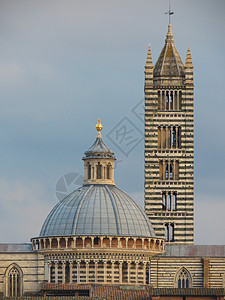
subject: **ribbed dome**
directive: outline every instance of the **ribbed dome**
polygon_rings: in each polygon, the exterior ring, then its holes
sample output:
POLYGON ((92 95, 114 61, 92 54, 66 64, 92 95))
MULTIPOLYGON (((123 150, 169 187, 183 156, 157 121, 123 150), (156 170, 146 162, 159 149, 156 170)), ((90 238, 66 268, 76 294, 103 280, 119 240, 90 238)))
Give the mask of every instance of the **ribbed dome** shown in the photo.
POLYGON ((101 134, 102 133, 98 133, 98 135, 93 145, 85 152, 85 156, 84 159, 94 157, 110 157, 114 158, 114 152, 104 144, 101 134))
POLYGON ((141 208, 125 193, 116 187, 109 185, 86 185, 74 191, 55 206, 46 219, 42 227, 40 234, 41 237, 52 236, 92 235, 125 236, 151 237, 155 237, 155 234, 151 224, 148 218, 141 208))

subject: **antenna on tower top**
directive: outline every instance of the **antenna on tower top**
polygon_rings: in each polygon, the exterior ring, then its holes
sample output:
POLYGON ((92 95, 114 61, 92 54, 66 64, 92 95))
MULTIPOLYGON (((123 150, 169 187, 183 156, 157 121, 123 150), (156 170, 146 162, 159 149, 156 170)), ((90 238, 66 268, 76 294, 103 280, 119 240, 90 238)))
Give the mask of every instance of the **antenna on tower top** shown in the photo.
POLYGON ((164 14, 168 14, 169 20, 169 24, 171 24, 171 20, 170 16, 174 14, 175 13, 171 11, 170 8, 170 0, 169 1, 169 11, 164 14))

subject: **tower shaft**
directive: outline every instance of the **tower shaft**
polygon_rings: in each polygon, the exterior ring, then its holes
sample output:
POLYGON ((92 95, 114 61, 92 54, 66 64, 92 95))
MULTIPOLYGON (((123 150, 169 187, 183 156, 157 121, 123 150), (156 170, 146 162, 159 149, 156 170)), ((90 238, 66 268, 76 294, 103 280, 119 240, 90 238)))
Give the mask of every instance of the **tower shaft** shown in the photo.
POLYGON ((194 125, 193 68, 190 51, 188 47, 185 67, 175 47, 174 42, 170 24, 164 47, 154 68, 153 66, 149 47, 147 60, 145 68, 145 210, 152 224, 157 236, 162 238, 165 237, 166 241, 171 244, 193 244, 194 240, 194 125))

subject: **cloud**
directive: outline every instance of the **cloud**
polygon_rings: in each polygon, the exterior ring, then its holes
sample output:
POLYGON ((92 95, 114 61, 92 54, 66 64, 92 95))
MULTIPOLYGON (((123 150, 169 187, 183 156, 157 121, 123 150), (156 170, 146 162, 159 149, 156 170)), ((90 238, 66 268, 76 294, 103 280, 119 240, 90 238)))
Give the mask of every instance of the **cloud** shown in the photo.
POLYGON ((1 242, 28 242, 31 237, 39 234, 40 228, 42 224, 44 219, 51 208, 50 204, 47 200, 47 196, 42 186, 38 183, 26 183, 18 181, 16 182, 11 182, 0 179, 0 200, 1 204, 0 219, 0 230, 1 242))
POLYGON ((9 62, 1 62, 0 65, 0 84, 1 88, 11 88, 9 89, 15 88, 22 85, 24 87, 26 87, 27 83, 26 72, 23 65, 19 62, 13 61, 9 62))
POLYGON ((214 244, 225 245, 225 237, 224 233, 225 223, 224 213, 225 209, 225 196, 213 196, 205 194, 198 194, 195 198, 195 244, 201 244, 205 245, 210 244, 214 244))

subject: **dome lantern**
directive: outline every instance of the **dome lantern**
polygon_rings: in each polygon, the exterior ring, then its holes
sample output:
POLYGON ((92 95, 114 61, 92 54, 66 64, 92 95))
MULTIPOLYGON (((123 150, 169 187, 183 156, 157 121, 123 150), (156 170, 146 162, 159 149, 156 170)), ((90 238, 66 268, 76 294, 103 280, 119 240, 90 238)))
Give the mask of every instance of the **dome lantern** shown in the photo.
POLYGON ((84 163, 84 185, 95 184, 104 184, 115 185, 114 176, 114 167, 115 157, 113 151, 107 147, 104 143, 102 138, 101 131, 103 127, 99 117, 96 127, 98 134, 94 143, 85 153, 85 156, 83 157, 84 163))

